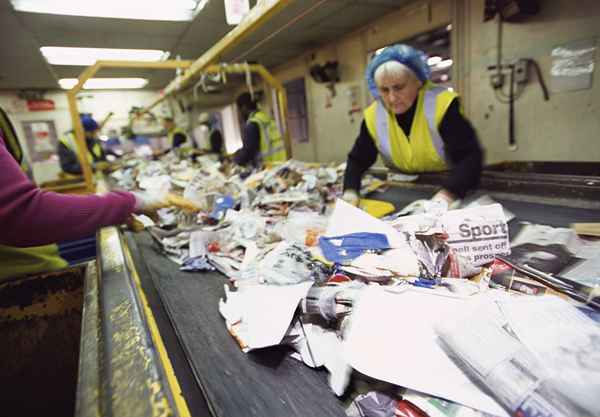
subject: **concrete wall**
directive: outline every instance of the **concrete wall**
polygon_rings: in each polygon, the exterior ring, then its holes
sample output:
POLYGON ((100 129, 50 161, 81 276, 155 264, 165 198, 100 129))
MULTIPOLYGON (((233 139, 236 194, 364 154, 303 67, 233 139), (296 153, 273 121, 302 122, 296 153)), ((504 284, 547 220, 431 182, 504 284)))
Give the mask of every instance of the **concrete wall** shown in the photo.
MULTIPOLYGON (((121 126, 127 125, 129 118, 128 114, 132 106, 146 106, 156 99, 158 92, 148 91, 130 91, 120 90, 118 91, 86 91, 80 95, 79 108, 80 112, 88 112, 93 114, 94 118, 99 122, 111 111, 114 113, 103 129, 102 133, 107 133, 109 129, 114 128, 120 132, 121 126)), ((55 102, 55 110, 49 111, 28 111, 25 101, 19 99, 16 93, 8 92, 1 92, 0 97, 0 106, 5 109, 14 127, 27 156, 29 152, 21 122, 25 121, 48 120, 54 121, 58 136, 72 128, 71 118, 68 108, 67 98, 65 92, 49 92, 45 97, 55 102)), ((34 179, 39 183, 57 179, 60 171, 57 157, 33 164, 34 179)))
MULTIPOLYGON (((515 104, 516 116, 516 138, 518 149, 512 153, 508 148, 508 106, 498 102, 489 83, 488 65, 495 63, 496 55, 497 22, 482 23, 484 0, 457 1, 461 7, 456 18, 464 21, 464 35, 456 47, 463 49, 466 59, 459 63, 465 85, 463 93, 469 115, 487 152, 487 163, 505 160, 600 160, 600 79, 596 68, 593 77, 592 88, 587 90, 551 93, 549 102, 543 100, 542 92, 535 76, 525 88, 521 97, 515 104)), ((600 2, 596 0, 583 0, 575 2, 567 0, 540 0, 541 13, 521 23, 503 23, 503 61, 509 61, 519 58, 533 58, 539 63, 546 83, 550 85, 551 50, 555 47, 571 41, 583 39, 594 39, 597 46, 600 33, 600 2)), ((596 50, 596 63, 600 58, 600 53, 596 50)))
MULTIPOLYGON (((487 66, 496 62, 497 25, 495 21, 483 23, 484 0, 426 0, 413 3, 347 36, 309 52, 272 71, 283 82, 296 78, 306 77, 310 141, 306 143, 293 145, 294 158, 312 161, 344 161, 359 129, 361 115, 355 115, 354 121, 347 115, 350 105, 348 93, 352 87, 358 87, 361 107, 367 106, 369 94, 363 79, 363 72, 367 62, 367 53, 383 46, 447 24, 452 22, 452 48, 455 65, 454 82, 463 101, 465 112, 475 127, 486 151, 486 161, 490 163, 507 160, 600 160, 600 145, 596 134, 600 131, 600 85, 596 69, 591 90, 551 93, 550 101, 545 102, 534 74, 515 104, 516 113, 515 127, 518 150, 510 151, 508 147, 508 105, 498 102, 490 85, 487 66), (332 97, 325 85, 314 83, 308 74, 310 66, 316 63, 322 64, 328 60, 338 60, 341 71, 341 82, 336 85, 337 96, 332 97)), ((503 23, 503 55, 505 63, 520 58, 533 58, 540 64, 546 84, 550 85, 551 52, 554 47, 578 39, 597 39, 600 34, 600 1, 540 0, 541 13, 521 23, 503 23)), ((596 51, 596 60, 600 59, 600 52, 596 51)))

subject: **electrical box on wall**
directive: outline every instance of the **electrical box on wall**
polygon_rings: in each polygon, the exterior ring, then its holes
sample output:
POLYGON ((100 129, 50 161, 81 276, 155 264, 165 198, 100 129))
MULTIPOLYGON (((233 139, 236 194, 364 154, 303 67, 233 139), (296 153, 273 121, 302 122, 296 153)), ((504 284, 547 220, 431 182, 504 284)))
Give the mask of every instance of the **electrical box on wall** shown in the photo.
POLYGON ((511 22, 515 22, 523 20, 538 13, 539 9, 538 0, 497 0, 497 9, 504 21, 511 22))
POLYGON ((496 14, 500 15, 503 21, 510 22, 517 22, 522 21, 529 17, 533 16, 539 12, 539 5, 538 0, 485 0, 484 21, 491 20, 496 14))
POLYGON ((519 84, 524 84, 528 82, 529 78, 528 70, 530 61, 527 59, 519 59, 514 65, 514 81, 519 84))

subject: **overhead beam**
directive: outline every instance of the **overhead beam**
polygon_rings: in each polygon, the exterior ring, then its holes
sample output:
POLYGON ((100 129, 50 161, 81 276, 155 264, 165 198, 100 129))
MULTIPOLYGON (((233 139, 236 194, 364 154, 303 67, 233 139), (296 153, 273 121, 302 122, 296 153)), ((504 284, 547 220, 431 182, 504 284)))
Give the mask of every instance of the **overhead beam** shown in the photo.
POLYGON ((200 73, 209 65, 217 62, 221 56, 237 45, 244 39, 264 25, 269 19, 281 11, 295 0, 263 0, 253 7, 249 13, 242 22, 229 32, 212 47, 196 60, 182 76, 177 77, 166 86, 165 91, 165 96, 169 95, 183 88, 187 85, 200 73))

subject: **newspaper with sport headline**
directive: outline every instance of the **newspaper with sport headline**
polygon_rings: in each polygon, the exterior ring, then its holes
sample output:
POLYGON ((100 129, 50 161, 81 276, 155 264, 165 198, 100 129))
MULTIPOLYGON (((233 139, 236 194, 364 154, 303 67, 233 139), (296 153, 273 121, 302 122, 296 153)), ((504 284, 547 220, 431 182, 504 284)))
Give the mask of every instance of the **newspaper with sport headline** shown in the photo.
POLYGON ((443 233, 448 235, 447 242, 449 246, 476 266, 484 265, 493 261, 497 255, 510 255, 510 245, 508 227, 503 209, 500 203, 457 210, 450 210, 440 215, 427 213, 397 218, 392 224, 394 228, 402 232, 421 234, 443 233))

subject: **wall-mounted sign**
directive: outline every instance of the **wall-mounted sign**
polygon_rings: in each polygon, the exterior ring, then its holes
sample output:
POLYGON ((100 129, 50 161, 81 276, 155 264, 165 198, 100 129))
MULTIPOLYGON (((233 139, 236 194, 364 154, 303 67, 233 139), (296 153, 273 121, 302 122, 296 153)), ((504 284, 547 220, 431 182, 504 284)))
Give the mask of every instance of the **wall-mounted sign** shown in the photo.
POLYGON ((587 89, 591 88, 595 63, 596 40, 594 39, 576 41, 556 47, 552 50, 552 64, 550 72, 551 75, 550 84, 552 92, 560 92, 587 89))
POLYGON ((54 121, 48 120, 44 121, 23 121, 22 124, 28 146, 30 158, 32 162, 40 162, 46 160, 56 153, 57 145, 57 136, 54 121))
POLYGON ((27 100, 27 107, 29 111, 46 111, 55 110, 55 104, 53 100, 45 99, 40 99, 38 100, 27 100))

